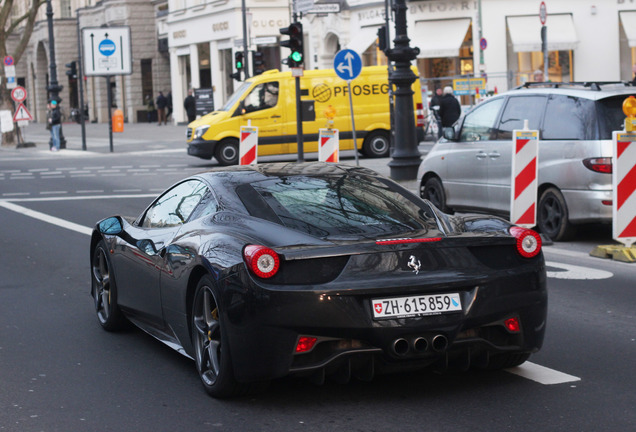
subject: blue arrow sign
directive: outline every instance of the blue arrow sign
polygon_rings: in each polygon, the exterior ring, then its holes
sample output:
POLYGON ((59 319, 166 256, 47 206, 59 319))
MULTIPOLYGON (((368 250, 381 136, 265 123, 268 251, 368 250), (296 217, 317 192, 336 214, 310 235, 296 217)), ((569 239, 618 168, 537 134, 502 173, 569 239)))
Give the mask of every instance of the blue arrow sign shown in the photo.
POLYGON ((334 61, 334 68, 336 73, 341 79, 349 81, 355 79, 360 74, 362 67, 362 63, 360 55, 354 51, 349 49, 340 50, 335 56, 334 61))

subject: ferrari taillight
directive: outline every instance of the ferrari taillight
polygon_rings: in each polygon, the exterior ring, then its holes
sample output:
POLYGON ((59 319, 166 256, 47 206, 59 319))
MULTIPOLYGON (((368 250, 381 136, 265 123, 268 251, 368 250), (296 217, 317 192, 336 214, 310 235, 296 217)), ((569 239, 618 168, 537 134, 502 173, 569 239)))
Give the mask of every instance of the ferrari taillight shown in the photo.
POLYGON ((516 226, 512 226, 509 230, 510 234, 514 236, 517 240, 516 246, 519 254, 526 258, 532 258, 540 253, 542 242, 539 234, 532 230, 516 226))
POLYGON ((514 333, 518 333, 521 331, 519 319, 515 317, 516 318, 510 318, 506 320, 505 319, 504 325, 509 332, 514 333))
POLYGON ((259 245, 247 245, 243 251, 244 259, 249 269, 257 276, 263 278, 271 278, 277 273, 280 264, 280 260, 277 253, 270 248, 259 245))

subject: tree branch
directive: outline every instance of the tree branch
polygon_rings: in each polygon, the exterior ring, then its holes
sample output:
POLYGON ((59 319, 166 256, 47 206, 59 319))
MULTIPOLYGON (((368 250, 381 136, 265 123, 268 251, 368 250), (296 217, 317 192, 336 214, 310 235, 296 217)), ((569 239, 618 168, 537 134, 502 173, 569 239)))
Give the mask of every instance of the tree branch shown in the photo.
POLYGON ((37 15, 38 10, 42 5, 46 3, 46 0, 32 0, 32 5, 27 15, 28 15, 26 23, 24 27, 21 39, 19 43, 15 48, 13 56, 15 65, 17 64, 25 51, 31 37, 37 15))

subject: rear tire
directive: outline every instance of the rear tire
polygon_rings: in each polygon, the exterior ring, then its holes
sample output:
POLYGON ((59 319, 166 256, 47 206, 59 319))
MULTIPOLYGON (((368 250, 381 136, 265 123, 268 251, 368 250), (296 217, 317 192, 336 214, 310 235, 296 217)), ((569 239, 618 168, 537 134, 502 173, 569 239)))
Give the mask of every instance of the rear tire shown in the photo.
POLYGON ((218 143, 215 152, 215 157, 221 166, 237 165, 239 160, 239 143, 237 139, 233 138, 226 138, 218 143))
POLYGON ((388 131, 376 130, 367 135, 363 143, 362 151, 365 156, 372 158, 379 158, 388 157, 390 153, 390 137, 388 131))
POLYGON ((557 188, 552 187, 545 190, 541 195, 538 205, 537 217, 538 221, 537 225, 540 232, 546 235, 553 241, 564 241, 569 239, 574 233, 574 229, 569 221, 569 215, 566 203, 561 193, 557 188))
POLYGON ((430 201, 440 210, 445 213, 449 213, 450 209, 446 205, 446 201, 445 192, 442 183, 440 179, 436 177, 430 177, 420 188, 420 195, 421 197, 430 201))

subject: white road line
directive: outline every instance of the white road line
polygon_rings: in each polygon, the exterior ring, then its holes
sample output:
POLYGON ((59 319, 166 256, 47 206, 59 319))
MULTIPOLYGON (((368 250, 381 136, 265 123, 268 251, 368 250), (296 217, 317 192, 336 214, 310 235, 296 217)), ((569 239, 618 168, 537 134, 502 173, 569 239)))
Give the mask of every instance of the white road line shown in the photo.
POLYGON ((128 165, 126 166, 113 166, 112 169, 129 169, 133 167, 134 166, 128 165))
POLYGON ((21 196, 30 195, 30 193, 3 193, 2 196, 21 196))
POLYGON ((545 385, 550 385, 580 381, 581 378, 564 373, 529 362, 526 362, 519 366, 505 370, 508 372, 545 385))
POLYGON ((143 191, 140 189, 116 189, 112 191, 115 193, 126 193, 139 192, 143 191))
POLYGON ((43 197, 35 198, 22 198, 8 199, 0 200, 0 202, 34 202, 57 201, 89 200, 110 199, 117 199, 124 198, 122 199, 149 198, 153 198, 157 196, 155 192, 151 194, 136 194, 114 195, 105 195, 83 196, 43 197))
POLYGON ((0 206, 12 211, 49 223, 83 234, 91 235, 92 229, 49 215, 39 212, 5 201, 0 201, 0 206))
POLYGON ((42 195, 47 195, 60 194, 64 194, 69 193, 66 191, 40 191, 42 192, 38 192, 42 195))
POLYGON ((105 191, 103 190, 77 190, 76 193, 87 193, 85 194, 92 193, 102 193, 105 191))
POLYGON ((40 168, 36 169, 30 169, 27 171, 32 172, 40 172, 47 171, 50 169, 46 168, 40 168))

